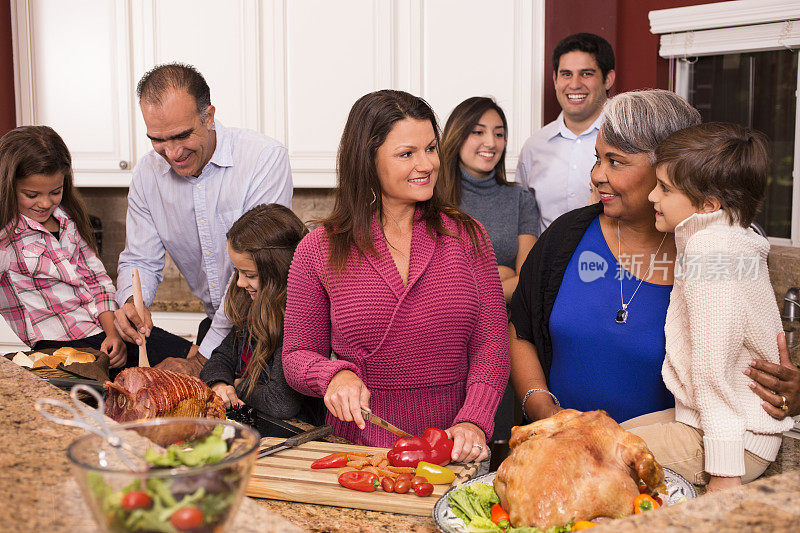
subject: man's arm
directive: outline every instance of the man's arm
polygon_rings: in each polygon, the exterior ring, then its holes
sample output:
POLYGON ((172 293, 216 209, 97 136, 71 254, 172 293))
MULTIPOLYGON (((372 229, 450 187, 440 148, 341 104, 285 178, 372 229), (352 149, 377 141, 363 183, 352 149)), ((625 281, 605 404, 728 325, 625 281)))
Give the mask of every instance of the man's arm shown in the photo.
POLYGON ((213 352, 222 342, 230 332, 232 328, 232 324, 226 315, 225 308, 225 301, 227 294, 227 289, 222 298, 221 304, 212 318, 212 322, 210 327, 204 338, 199 346, 199 353, 208 360, 213 352))
POLYGON ((157 288, 163 278, 162 274, 165 263, 165 248, 159 235, 144 197, 142 181, 135 169, 133 179, 128 197, 128 206, 126 218, 126 247, 119 256, 116 297, 117 304, 122 307, 133 294, 132 283, 132 270, 137 267, 140 276, 144 305, 149 307, 154 299, 157 288))
POLYGON ((128 208, 126 218, 126 247, 120 255, 118 267, 116 301, 120 308, 115 313, 115 326, 123 339, 141 344, 142 340, 137 331, 149 335, 149 330, 152 326, 149 309, 155 296, 157 287, 163 278, 162 274, 165 263, 165 248, 158 233, 145 199, 144 185, 142 183, 140 164, 135 168, 128 199, 128 208), (145 306, 145 317, 139 317, 132 302, 132 272, 134 268, 138 269, 141 282, 143 299, 145 306))
POLYGON ((255 167, 243 208, 243 213, 255 206, 261 204, 278 203, 291 209, 292 205, 293 184, 288 153, 287 149, 281 145, 265 149, 255 167))

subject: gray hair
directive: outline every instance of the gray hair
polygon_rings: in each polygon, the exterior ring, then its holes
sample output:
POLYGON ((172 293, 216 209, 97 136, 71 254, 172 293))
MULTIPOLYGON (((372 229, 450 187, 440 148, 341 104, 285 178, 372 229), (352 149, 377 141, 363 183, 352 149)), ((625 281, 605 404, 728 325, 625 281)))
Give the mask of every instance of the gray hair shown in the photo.
POLYGON ((629 154, 646 153, 649 157, 651 164, 655 164, 655 148, 670 134, 690 126, 700 124, 702 120, 699 112, 680 96, 673 92, 660 89, 647 89, 622 93, 608 100, 604 107, 604 120, 599 132, 605 142, 629 154))

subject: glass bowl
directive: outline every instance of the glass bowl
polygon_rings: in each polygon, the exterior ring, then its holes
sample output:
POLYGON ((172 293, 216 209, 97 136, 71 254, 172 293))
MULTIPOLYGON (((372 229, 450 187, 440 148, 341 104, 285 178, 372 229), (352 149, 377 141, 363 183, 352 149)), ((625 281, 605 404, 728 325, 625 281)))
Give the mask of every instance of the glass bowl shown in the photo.
POLYGON ((260 438, 254 429, 234 422, 212 419, 180 418, 161 418, 114 426, 114 432, 125 443, 124 448, 136 450, 135 454, 110 445, 107 440, 91 433, 80 437, 69 446, 67 452, 75 478, 92 513, 101 529, 108 532, 143 532, 150 531, 173 532, 190 531, 194 533, 223 531, 235 514, 243 496, 255 460, 260 438), (153 454, 172 465, 162 467, 152 466, 153 454), (209 450, 214 459, 211 463, 206 455, 209 450), (148 461, 143 460, 147 449, 148 461), (130 463, 140 471, 129 468, 130 463))

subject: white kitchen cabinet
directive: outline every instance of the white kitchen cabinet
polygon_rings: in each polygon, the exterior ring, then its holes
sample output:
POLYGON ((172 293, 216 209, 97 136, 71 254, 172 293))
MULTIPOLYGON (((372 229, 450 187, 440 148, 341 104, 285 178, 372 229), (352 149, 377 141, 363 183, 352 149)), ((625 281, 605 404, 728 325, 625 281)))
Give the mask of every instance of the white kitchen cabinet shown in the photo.
POLYGON ((18 124, 50 125, 65 139, 71 152, 77 181, 83 185, 127 185, 133 164, 132 135, 132 95, 130 71, 129 1, 83 0, 66 2, 62 0, 13 0, 12 5, 12 21, 15 62, 15 82, 18 124))
POLYGON ((19 124, 49 124, 62 134, 73 153, 77 184, 84 186, 127 186, 134 161, 150 148, 134 93, 136 81, 154 64, 178 61, 196 65, 209 82, 217 118, 226 125, 258 130, 284 143, 289 150, 295 187, 335 187, 335 157, 343 125, 353 101, 369 91, 386 88, 402 89, 427 98, 443 124, 453 107, 468 96, 493 95, 506 113, 509 122, 508 169, 511 178, 521 144, 540 125, 544 72, 543 42, 544 0, 498 0, 489 6, 482 0, 171 0, 12 0, 19 124))

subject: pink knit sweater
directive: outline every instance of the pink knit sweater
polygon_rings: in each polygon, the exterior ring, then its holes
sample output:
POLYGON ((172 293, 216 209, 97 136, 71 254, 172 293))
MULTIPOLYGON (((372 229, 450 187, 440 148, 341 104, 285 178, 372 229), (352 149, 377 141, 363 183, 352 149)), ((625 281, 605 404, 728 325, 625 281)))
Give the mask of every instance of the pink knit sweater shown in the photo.
MULTIPOLYGON (((473 422, 488 436, 492 435, 494 414, 509 377, 509 350, 505 304, 494 255, 489 244, 486 259, 476 258, 465 231, 459 238, 446 236, 430 237, 424 222, 416 221, 413 226, 408 284, 404 286, 387 246, 377 220, 373 218, 373 236, 379 257, 360 257, 354 248, 344 273, 335 277, 326 266, 328 247, 323 227, 313 230, 297 247, 289 274, 284 339, 283 364, 288 383, 300 393, 322 397, 333 375, 342 370, 351 370, 359 376, 371 392, 370 405, 371 411, 410 433, 419 435, 428 427, 448 428, 459 422, 473 422), (331 348, 340 358, 333 362, 328 356, 331 348)), ((333 425, 334 433, 358 444, 389 447, 396 436, 370 423, 363 432, 353 423, 341 422, 328 413, 327 421, 333 425)), ((445 226, 456 234, 456 224, 446 217, 445 226)))

